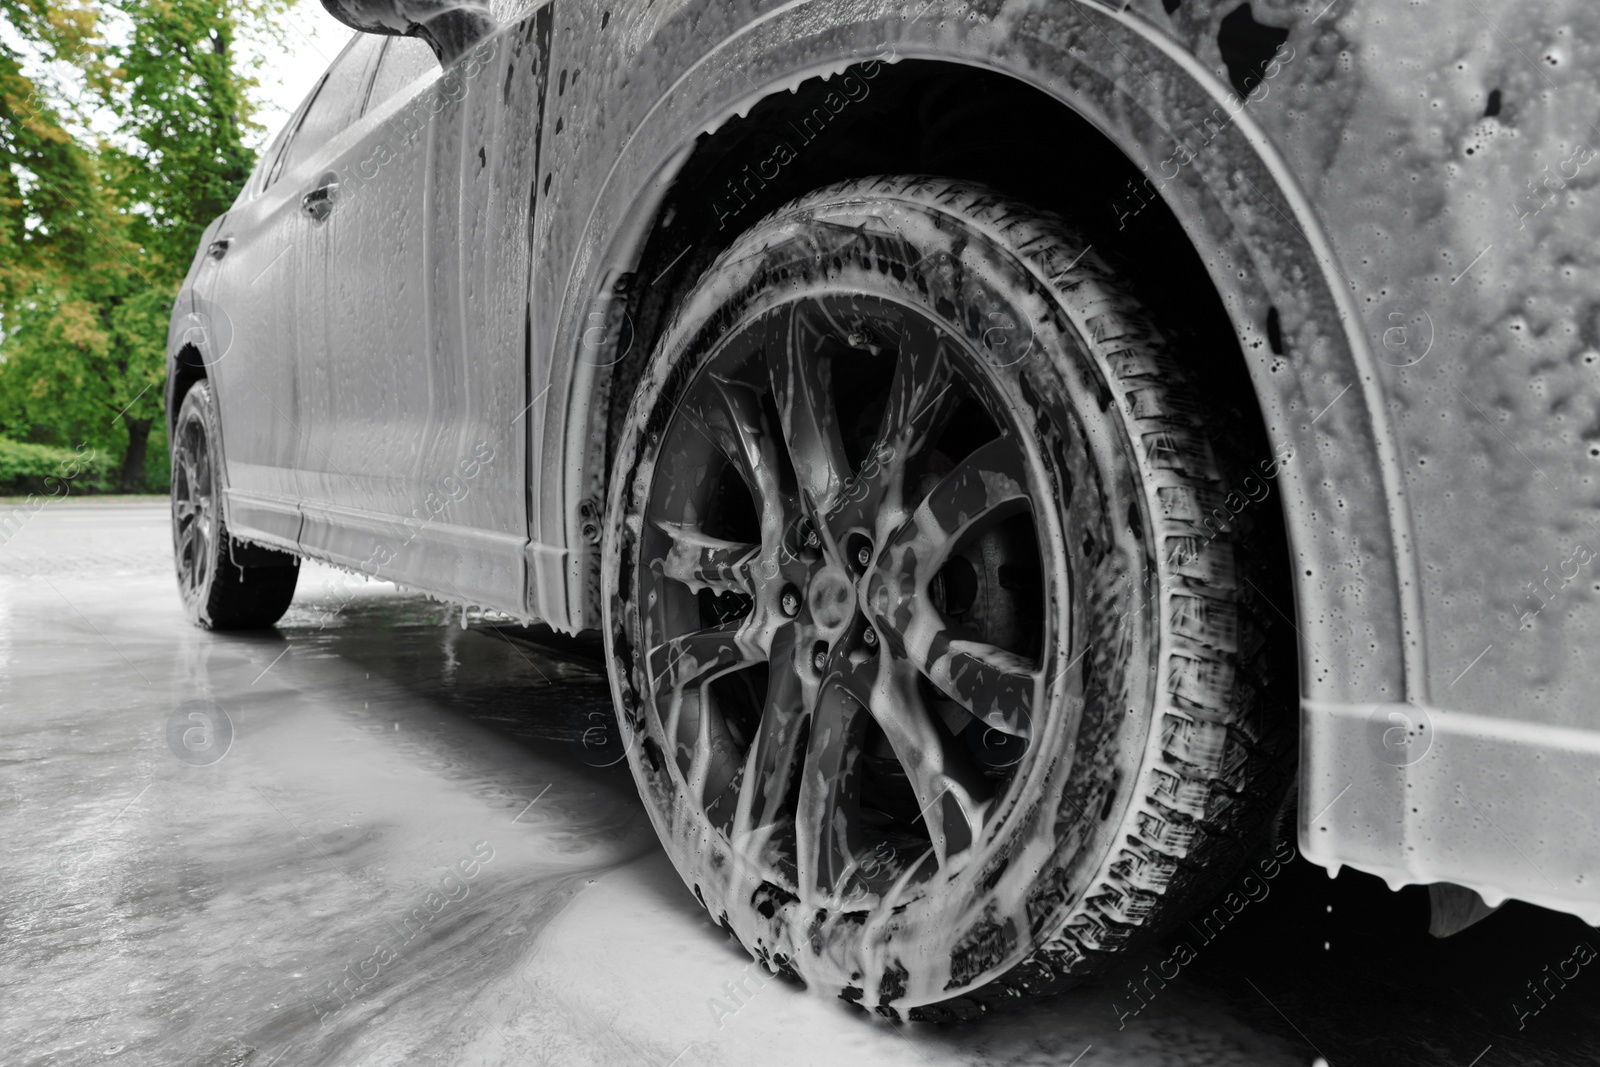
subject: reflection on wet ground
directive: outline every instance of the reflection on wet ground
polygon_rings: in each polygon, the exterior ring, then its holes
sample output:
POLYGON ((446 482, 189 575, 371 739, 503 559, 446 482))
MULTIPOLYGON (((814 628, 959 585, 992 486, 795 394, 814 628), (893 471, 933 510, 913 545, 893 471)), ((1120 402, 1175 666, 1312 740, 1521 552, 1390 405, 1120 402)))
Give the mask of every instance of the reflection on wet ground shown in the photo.
POLYGON ((1591 1063, 1596 967, 1570 976, 1575 944, 1600 942, 1580 921, 1515 904, 1447 942, 1427 938, 1425 892, 1391 893, 1375 880, 1349 872, 1334 880, 1296 859, 1226 923, 1180 930, 1106 979, 1068 995, 962 1027, 894 1026, 768 977, 707 920, 660 852, 621 757, 593 647, 486 621, 375 582, 326 623, 346 578, 308 565, 295 604, 275 633, 210 636, 183 623, 170 570, 164 508, 51 505, 0 549, 0 826, 8 856, 0 898, 0 1057, 13 1064, 523 1064, 1169 1064, 1527 1064, 1591 1063), (1193 949, 1192 962, 1172 963, 1178 942, 1193 949))

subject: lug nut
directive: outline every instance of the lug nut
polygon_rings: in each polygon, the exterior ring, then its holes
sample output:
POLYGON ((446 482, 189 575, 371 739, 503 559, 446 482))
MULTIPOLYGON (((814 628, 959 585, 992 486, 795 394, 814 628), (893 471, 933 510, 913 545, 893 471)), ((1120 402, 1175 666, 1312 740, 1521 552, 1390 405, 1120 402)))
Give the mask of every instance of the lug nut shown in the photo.
POLYGON ((862 544, 859 548, 857 554, 857 560, 859 565, 864 568, 868 566, 871 560, 872 551, 870 544, 862 544))
POLYGON ((803 541, 804 545, 811 548, 818 548, 821 544, 821 539, 816 529, 808 524, 805 530, 803 541))
POLYGON ((875 647, 879 641, 875 631, 872 627, 868 626, 864 631, 862 637, 865 644, 870 647, 875 647))
POLYGON ((813 659, 813 666, 819 673, 825 670, 827 663, 827 652, 825 648, 820 647, 814 652, 813 659))
POLYGON ((785 615, 792 618, 799 613, 801 604, 799 593, 790 585, 785 588, 780 597, 780 607, 785 615))

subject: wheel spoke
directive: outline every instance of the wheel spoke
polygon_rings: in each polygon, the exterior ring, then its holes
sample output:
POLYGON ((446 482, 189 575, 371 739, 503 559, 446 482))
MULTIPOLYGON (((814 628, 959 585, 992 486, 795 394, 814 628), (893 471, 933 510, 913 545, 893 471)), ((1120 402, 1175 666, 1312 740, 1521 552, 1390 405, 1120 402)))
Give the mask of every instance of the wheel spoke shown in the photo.
POLYGON ((914 328, 902 333, 895 368, 879 433, 861 468, 845 487, 842 497, 825 522, 837 538, 856 528, 868 531, 877 542, 907 520, 911 498, 906 489, 910 472, 955 411, 956 399, 951 389, 953 377, 950 361, 937 337, 914 328))
POLYGON ((780 442, 773 431, 756 390, 745 384, 726 380, 712 375, 710 379, 715 388, 718 401, 697 411, 685 406, 684 410, 738 471, 752 493, 756 506, 761 534, 760 558, 763 570, 773 573, 783 555, 785 532, 791 527, 796 505, 792 485, 786 486, 780 478, 780 442))
POLYGON ((743 383, 727 381, 712 374, 711 379, 718 402, 704 407, 683 409, 735 467, 746 482, 763 513, 763 530, 765 535, 765 508, 781 503, 783 495, 778 479, 778 445, 755 390, 743 383))
POLYGON ((195 495, 203 499, 209 498, 211 490, 211 467, 209 451, 204 433, 200 431, 192 460, 193 464, 192 471, 194 479, 193 484, 195 495))
POLYGON ((816 514, 830 512, 841 498, 851 471, 846 455, 832 397, 831 360, 822 352, 832 333, 820 329, 810 316, 799 315, 792 306, 787 313, 770 315, 765 332, 765 349, 775 401, 782 423, 784 438, 801 490, 816 514))
POLYGON ((927 587, 962 537, 979 522, 998 520, 1027 505, 1027 488, 1020 450, 1005 437, 985 444, 938 482, 880 556, 868 583, 867 608, 878 626, 939 689, 992 728, 1023 738, 1030 736, 1032 712, 1039 698, 1040 675, 1021 657, 993 645, 954 635, 928 597, 927 587))
POLYGON ((191 522, 187 525, 180 527, 177 555, 180 568, 187 584, 193 586, 198 563, 196 556, 196 523, 191 522))
POLYGON ((839 684, 830 680, 821 685, 812 715, 803 767, 796 818, 796 843, 800 892, 804 895, 815 893, 828 897, 838 892, 865 852, 859 827, 862 730, 869 712, 839 684))
POLYGON ((764 661, 765 653, 758 643, 759 630, 752 616, 669 639, 651 650, 649 661, 658 712, 666 705, 662 721, 665 736, 676 751, 687 749, 686 779, 697 803, 703 803, 721 793, 732 778, 738 762, 735 748, 720 717, 710 715, 704 686, 722 675, 764 661))
POLYGON ((210 545, 203 515, 190 522, 184 531, 180 557, 184 564, 187 583, 192 590, 199 590, 204 584, 210 568, 210 545))
POLYGON ((649 660, 655 691, 659 696, 675 696, 692 686, 701 685, 728 671, 762 662, 766 656, 758 641, 758 632, 748 617, 671 638, 652 649, 649 660))
POLYGON ((1028 501, 1027 476, 1021 449, 1010 437, 1000 437, 980 447, 941 479, 916 509, 910 527, 896 539, 915 549, 924 560, 937 553, 940 565, 944 556, 960 537, 980 521, 999 518, 1012 513, 1028 501))
POLYGON ((927 599, 921 594, 965 533, 981 521, 996 521, 1026 507, 1028 501, 1026 475, 1019 450, 1004 436, 981 447, 938 482, 880 553, 869 582, 868 606, 882 624, 903 635, 911 626, 914 607, 927 599))
POLYGON ((196 582, 197 586, 202 585, 210 569, 214 550, 207 518, 202 511, 192 526, 194 534, 193 545, 196 582))
POLYGON ((941 868, 979 839, 987 790, 985 779, 970 757, 939 728, 919 695, 916 667, 896 656, 883 656, 870 704, 873 718, 884 732, 910 782, 941 868))
POLYGON ((1025 658, 993 645, 951 637, 943 628, 932 635, 920 660, 921 669, 939 689, 988 726, 1003 733, 1025 739, 1031 737, 1033 709, 1038 705, 1040 676, 1025 658))
POLYGON ((914 331, 903 338, 878 441, 884 450, 911 457, 919 453, 953 410, 953 405, 948 403, 953 377, 952 365, 940 341, 920 336, 921 331, 914 331))
POLYGON ((775 822, 783 815, 782 806, 791 789, 799 743, 809 718, 804 708, 802 687, 793 662, 795 639, 793 624, 781 627, 774 636, 771 649, 768 689, 756 737, 749 749, 741 782, 732 835, 738 840, 775 822))
POLYGON ((761 552, 760 546, 717 538, 704 533, 699 527, 658 521, 655 525, 671 539, 671 547, 659 563, 660 572, 666 577, 688 585, 695 593, 704 588, 719 593, 736 592, 753 597, 756 588, 750 568, 761 552))

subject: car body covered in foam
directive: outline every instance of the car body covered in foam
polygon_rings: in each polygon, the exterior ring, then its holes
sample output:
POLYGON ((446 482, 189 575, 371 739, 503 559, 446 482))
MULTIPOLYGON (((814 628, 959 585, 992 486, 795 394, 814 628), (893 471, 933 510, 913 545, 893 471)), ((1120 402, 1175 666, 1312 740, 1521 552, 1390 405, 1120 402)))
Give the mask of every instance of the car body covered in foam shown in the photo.
MULTIPOLYGON (((270 149, 231 211, 208 229, 173 315, 168 410, 195 379, 208 377, 221 404, 228 528, 247 539, 574 631, 599 625, 598 529, 611 441, 669 294, 761 213, 762 195, 797 180, 853 107, 898 100, 889 83, 936 69, 982 70, 1069 112, 1122 155, 1127 173, 1081 209, 1116 234, 1160 212, 1182 229, 1226 313, 1271 450, 1293 556, 1302 699, 1299 840, 1307 857, 1405 883, 1451 883, 1600 920, 1600 827, 1592 803, 1600 762, 1600 716, 1593 703, 1600 632, 1595 481, 1600 471, 1600 317, 1595 296, 1600 85, 1600 12, 1578 0, 1482 0, 1459 9, 1436 3, 1142 0, 1117 8, 1084 0, 733 3, 559 1, 477 7, 431 39, 445 69, 415 39, 358 36, 270 149), (728 133, 803 98, 792 132, 756 149, 728 133)), ((425 21, 396 5, 386 29, 425 21)))

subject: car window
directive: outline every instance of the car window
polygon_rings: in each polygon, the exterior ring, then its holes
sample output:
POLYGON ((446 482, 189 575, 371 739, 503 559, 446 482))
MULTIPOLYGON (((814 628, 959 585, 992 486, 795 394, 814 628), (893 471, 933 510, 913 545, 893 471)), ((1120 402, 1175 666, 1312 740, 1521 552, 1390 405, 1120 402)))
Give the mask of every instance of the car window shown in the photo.
POLYGON ((303 110, 286 148, 275 163, 268 181, 269 185, 285 173, 289 173, 349 124, 355 117, 370 66, 383 40, 367 34, 357 34, 334 61, 313 92, 309 105, 303 110))
POLYGON ((363 113, 367 114, 376 110, 388 99, 426 73, 440 69, 435 55, 426 43, 416 37, 387 37, 379 64, 363 113))
POLYGON ((255 182, 255 195, 263 191, 276 173, 276 163, 288 139, 290 131, 298 121, 300 116, 297 110, 279 130, 263 153, 255 182))

